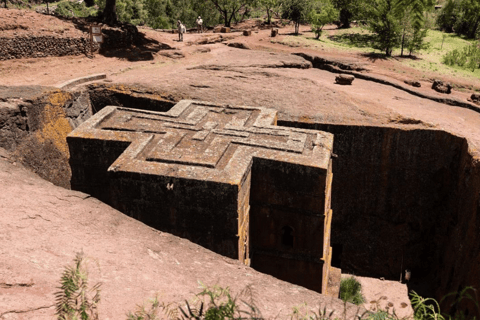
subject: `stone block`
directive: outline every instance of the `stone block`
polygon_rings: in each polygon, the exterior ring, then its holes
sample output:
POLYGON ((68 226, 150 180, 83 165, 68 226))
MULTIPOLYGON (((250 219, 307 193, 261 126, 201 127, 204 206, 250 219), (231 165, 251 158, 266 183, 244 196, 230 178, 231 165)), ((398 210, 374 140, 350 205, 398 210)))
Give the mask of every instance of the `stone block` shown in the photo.
POLYGON ((352 75, 344 74, 340 74, 335 77, 335 82, 336 84, 345 85, 351 85, 353 81, 356 78, 352 75))
POLYGON ((244 30, 243 33, 244 36, 251 36, 252 32, 251 30, 244 30))
POLYGON ((220 32, 223 33, 230 33, 231 31, 230 27, 221 27, 220 32))
POLYGON ((432 85, 432 89, 433 89, 438 92, 448 94, 452 93, 451 92, 452 87, 450 83, 445 83, 441 80, 434 80, 434 81, 432 85))
POLYGON ((279 29, 277 28, 275 28, 271 30, 271 37, 276 37, 279 33, 279 29))
POLYGON ((480 104, 480 94, 476 93, 473 93, 470 98, 470 102, 471 101, 477 104, 480 104))

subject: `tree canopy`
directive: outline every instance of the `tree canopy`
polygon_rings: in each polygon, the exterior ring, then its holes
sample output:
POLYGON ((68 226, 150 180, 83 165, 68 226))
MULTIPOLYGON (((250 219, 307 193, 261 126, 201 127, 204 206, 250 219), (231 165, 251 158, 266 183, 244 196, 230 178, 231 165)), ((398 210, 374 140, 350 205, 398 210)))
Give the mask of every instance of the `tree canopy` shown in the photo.
POLYGON ((277 9, 281 6, 281 0, 258 0, 258 3, 260 7, 266 10, 267 18, 267 24, 271 24, 271 20, 272 12, 277 9))
POLYGON ((438 26, 443 30, 447 32, 454 32, 460 35, 464 35, 472 39, 480 36, 480 0, 448 0, 442 9, 437 19, 438 26))
MULTIPOLYGON (((255 0, 208 0, 219 12, 223 18, 225 27, 230 27, 233 19, 238 14, 242 12, 245 14, 250 8, 251 6, 255 4, 255 0)), ((205 2, 205 0, 194 0, 196 1, 205 2)))
POLYGON ((309 14, 308 19, 312 26, 312 30, 315 32, 317 40, 321 36, 322 30, 325 25, 333 22, 338 19, 339 15, 339 11, 334 7, 330 0, 319 0, 314 3, 313 8, 309 14))
POLYGON ((308 15, 311 11, 313 7, 313 0, 283 0, 282 5, 282 18, 288 19, 293 21, 295 26, 295 34, 299 34, 299 29, 300 23, 307 20, 308 15))

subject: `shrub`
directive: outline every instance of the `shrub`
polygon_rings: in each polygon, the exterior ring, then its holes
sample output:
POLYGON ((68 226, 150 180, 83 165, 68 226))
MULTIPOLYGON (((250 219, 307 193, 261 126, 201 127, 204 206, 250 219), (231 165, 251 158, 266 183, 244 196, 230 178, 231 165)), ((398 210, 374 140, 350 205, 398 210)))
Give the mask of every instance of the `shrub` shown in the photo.
POLYGON ((472 43, 472 44, 461 49, 455 49, 449 52, 443 57, 442 62, 447 65, 452 66, 456 65, 462 67, 475 71, 476 68, 480 68, 480 43, 472 43))
POLYGON ((88 284, 88 272, 87 263, 83 256, 83 252, 77 254, 74 260, 74 267, 70 266, 66 267, 61 277, 59 291, 55 293, 56 299, 56 314, 59 320, 98 320, 98 315, 97 306, 100 301, 100 289, 101 283, 96 284, 90 288, 88 284))
POLYGON ((93 7, 86 7, 84 2, 80 3, 67 1, 65 2, 60 2, 57 6, 55 10, 55 14, 60 16, 67 17, 82 17, 95 16, 98 10, 93 7))
POLYGON ((431 298, 423 298, 414 291, 410 292, 412 306, 414 310, 414 319, 419 320, 446 320, 440 313, 440 307, 438 303, 435 299, 431 298))
POLYGON ((340 285, 340 298, 345 302, 350 302, 354 304, 359 305, 364 302, 364 298, 361 292, 361 285, 352 275, 351 277, 342 279, 340 285))

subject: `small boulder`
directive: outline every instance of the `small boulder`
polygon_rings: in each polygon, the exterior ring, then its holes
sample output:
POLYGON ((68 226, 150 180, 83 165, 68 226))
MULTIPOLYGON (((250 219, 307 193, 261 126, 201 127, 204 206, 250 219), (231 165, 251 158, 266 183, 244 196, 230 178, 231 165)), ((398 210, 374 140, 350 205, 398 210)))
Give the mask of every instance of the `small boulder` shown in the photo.
POLYGON ((477 104, 480 104, 480 94, 476 93, 473 93, 470 98, 469 100, 477 104))
POLYGON ((252 32, 251 30, 244 30, 243 33, 244 36, 251 36, 252 32))
POLYGON ((340 74, 335 77, 335 82, 336 84, 345 85, 351 85, 353 81, 356 78, 352 75, 344 74, 340 74))
POLYGON ((223 33, 230 33, 231 31, 232 30, 228 27, 221 27, 220 32, 223 33))
POLYGON ((275 28, 271 30, 271 37, 276 37, 278 35, 279 31, 279 29, 277 28, 275 28))
POLYGON ((403 82, 414 87, 421 87, 421 83, 418 81, 406 80, 403 82))
POLYGON ((452 93, 451 92, 452 87, 450 83, 444 83, 443 81, 439 80, 434 80, 433 84, 432 85, 432 89, 433 89, 438 92, 448 94, 452 93))

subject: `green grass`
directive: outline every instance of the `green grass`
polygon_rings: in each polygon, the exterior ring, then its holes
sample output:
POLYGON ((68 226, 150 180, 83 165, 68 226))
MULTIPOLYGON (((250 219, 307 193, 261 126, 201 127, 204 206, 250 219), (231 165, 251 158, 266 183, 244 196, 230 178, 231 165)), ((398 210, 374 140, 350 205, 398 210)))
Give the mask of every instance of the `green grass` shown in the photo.
POLYGON ((380 51, 372 49, 364 40, 371 38, 371 33, 366 29, 358 27, 347 29, 343 29, 335 30, 334 34, 331 36, 329 30, 323 30, 321 37, 317 40, 313 32, 304 32, 299 36, 289 35, 280 40, 275 39, 271 42, 287 45, 293 47, 307 47, 322 51, 332 51, 336 50, 362 53, 373 52, 380 52, 380 51))
POLYGON ((433 71, 443 75, 459 77, 469 80, 480 79, 480 70, 478 69, 473 72, 457 66, 448 66, 442 63, 442 57, 450 51, 468 46, 473 42, 471 40, 467 40, 454 34, 448 34, 435 30, 429 30, 425 41, 431 44, 428 49, 422 50, 417 54, 418 59, 406 59, 401 62, 418 70, 433 71), (442 45, 443 35, 445 35, 443 43, 443 48, 442 45))
MULTIPOLYGON (((447 34, 443 32, 435 30, 429 30, 425 41, 429 44, 428 48, 414 53, 414 57, 407 57, 408 51, 404 51, 405 57, 399 57, 400 53, 400 48, 393 51, 393 58, 387 58, 398 60, 399 63, 405 66, 411 67, 424 73, 423 78, 428 79, 432 77, 452 76, 470 82, 477 82, 480 77, 480 70, 477 69, 473 72, 457 66, 449 66, 442 63, 442 57, 450 51, 454 49, 460 49, 471 44, 473 40, 468 40, 454 34, 447 34)), ((293 47, 307 47, 315 50, 327 52, 341 51, 355 53, 371 53, 383 55, 383 52, 374 49, 370 47, 370 41, 372 34, 366 28, 358 27, 354 27, 349 29, 342 29, 331 31, 325 29, 319 40, 315 40, 313 32, 305 32, 299 36, 289 35, 277 40, 275 39, 271 41, 293 47)), ((480 90, 480 86, 477 85, 475 89, 473 85, 465 89, 474 90, 480 90)))

